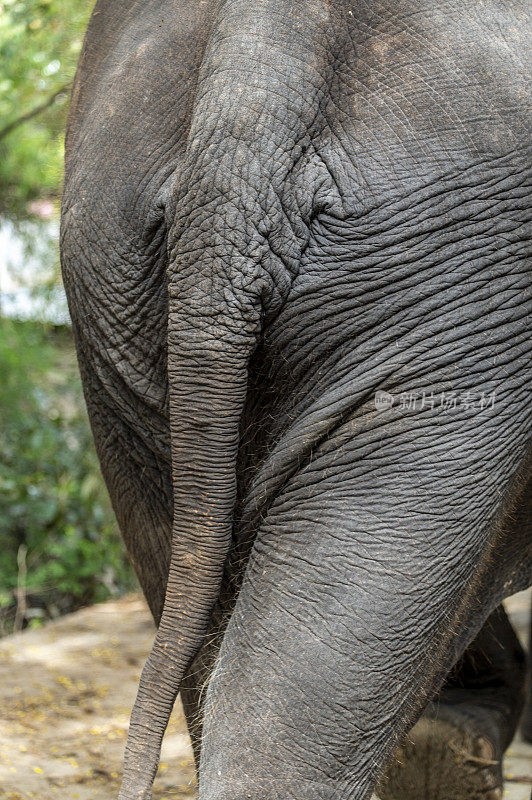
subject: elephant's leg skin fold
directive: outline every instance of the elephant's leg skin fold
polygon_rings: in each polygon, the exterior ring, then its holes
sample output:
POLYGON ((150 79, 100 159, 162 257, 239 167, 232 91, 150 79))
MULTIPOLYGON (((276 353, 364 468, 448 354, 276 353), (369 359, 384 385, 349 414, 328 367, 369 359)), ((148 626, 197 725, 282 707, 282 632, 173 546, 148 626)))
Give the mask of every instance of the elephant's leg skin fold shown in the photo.
MULTIPOLYGON (((396 747, 417 720, 461 654, 481 628, 501 592, 491 578, 493 558, 503 569, 514 542, 499 519, 501 497, 494 498, 488 477, 470 485, 468 423, 427 425, 423 434, 430 447, 412 448, 408 421, 396 426, 382 423, 377 441, 359 419, 345 422, 313 456, 313 461, 290 479, 261 524, 238 599, 213 672, 205 705, 203 747, 200 768, 200 800, 368 800, 396 747), (427 467, 435 452, 441 453, 437 478, 427 467), (347 437, 351 427, 358 429, 357 442, 347 437), (416 486, 416 503, 404 486, 416 486), (335 452, 330 442, 342 444, 335 452), (468 496, 475 491, 475 506, 468 496)), ((458 732, 458 748, 469 750, 473 759, 496 760, 497 756, 474 730, 469 738, 452 723, 441 721, 439 735, 448 738, 458 732)), ((488 446, 497 426, 486 422, 480 447, 488 446)), ((520 463, 519 433, 509 457, 520 463)), ((514 475, 505 488, 522 486, 514 475)), ((472 800, 466 793, 452 800, 472 800)), ((368 408, 359 412, 373 418, 368 408)))

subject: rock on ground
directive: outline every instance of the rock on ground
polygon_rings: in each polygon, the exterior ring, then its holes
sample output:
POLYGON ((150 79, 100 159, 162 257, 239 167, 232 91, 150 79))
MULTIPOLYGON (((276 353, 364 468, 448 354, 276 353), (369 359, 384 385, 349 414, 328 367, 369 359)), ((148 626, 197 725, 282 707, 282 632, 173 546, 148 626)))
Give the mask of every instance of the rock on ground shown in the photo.
MULTIPOLYGON (((111 800, 117 796, 129 716, 142 666, 153 639, 154 631, 145 603, 138 595, 83 610, 40 628, 12 636, 0 641, 0 800, 111 800)), ((197 795, 192 755, 181 706, 177 704, 165 739, 159 772, 154 791, 154 800, 193 800, 197 795)), ((505 765, 507 780, 505 800, 529 800, 532 783, 532 747, 518 740, 512 747, 505 765)), ((508 601, 514 621, 524 636, 527 623, 531 593, 522 593, 508 601)))

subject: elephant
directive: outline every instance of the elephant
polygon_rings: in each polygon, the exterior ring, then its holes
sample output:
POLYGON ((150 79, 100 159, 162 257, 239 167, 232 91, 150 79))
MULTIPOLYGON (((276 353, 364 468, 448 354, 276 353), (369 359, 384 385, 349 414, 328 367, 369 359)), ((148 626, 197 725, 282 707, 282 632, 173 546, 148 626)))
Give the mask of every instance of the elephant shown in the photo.
POLYGON ((366 800, 376 792, 383 800, 494 800, 502 796, 501 756, 515 732, 524 702, 525 656, 501 604, 505 597, 532 585, 530 356, 530 272, 526 261, 529 175, 525 12, 520 0, 374 0, 98 0, 89 24, 73 89, 67 129, 60 255, 83 385, 98 456, 123 539, 158 628, 142 674, 130 723, 120 800, 149 800, 169 713, 180 691, 199 767, 199 800, 366 800))

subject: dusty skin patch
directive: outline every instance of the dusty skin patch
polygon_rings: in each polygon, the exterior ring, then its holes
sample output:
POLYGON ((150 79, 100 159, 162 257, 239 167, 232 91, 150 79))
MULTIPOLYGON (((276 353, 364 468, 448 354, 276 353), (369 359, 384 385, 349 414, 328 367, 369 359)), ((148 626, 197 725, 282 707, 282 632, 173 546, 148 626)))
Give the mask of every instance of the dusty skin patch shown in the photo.
MULTIPOLYGON (((136 691, 139 674, 153 638, 154 630, 144 602, 138 595, 86 609, 34 631, 27 631, 0 641, 0 800, 110 800, 117 796, 129 715, 136 691)), ((161 765, 154 792, 154 800, 193 800, 196 796, 193 761, 181 707, 179 703, 173 714, 163 748, 161 765)), ((507 783, 503 800, 529 800, 532 786, 532 748, 517 740, 512 746, 506 764, 507 783)), ((524 638, 531 593, 522 593, 507 601, 513 620, 524 638)))

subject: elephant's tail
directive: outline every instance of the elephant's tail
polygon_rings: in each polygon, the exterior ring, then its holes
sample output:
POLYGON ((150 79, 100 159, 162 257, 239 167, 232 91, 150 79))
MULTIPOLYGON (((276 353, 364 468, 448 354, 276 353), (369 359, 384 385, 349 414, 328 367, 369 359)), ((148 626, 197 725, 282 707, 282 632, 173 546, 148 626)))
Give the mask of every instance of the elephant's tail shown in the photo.
POLYGON ((151 798, 151 786, 157 770, 162 739, 185 671, 203 642, 210 614, 218 595, 224 564, 231 543, 232 516, 236 492, 236 460, 239 437, 239 421, 246 394, 248 360, 258 328, 258 309, 248 308, 249 321, 244 322, 244 312, 236 298, 229 298, 220 285, 216 291, 203 276, 198 275, 182 295, 178 285, 170 285, 170 319, 168 339, 171 432, 174 496, 174 513, 171 560, 164 607, 154 644, 143 670, 130 724, 121 799, 151 798), (229 303, 232 309, 235 331, 229 330, 220 318, 222 309, 229 303))
MULTIPOLYGON (((184 673, 203 641, 211 612, 216 601, 231 540, 240 418, 246 397, 248 364, 266 315, 274 314, 287 296, 308 230, 297 201, 287 188, 316 118, 322 82, 316 67, 321 61, 300 33, 308 0, 293 0, 280 23, 274 0, 264 0, 262 25, 257 24, 257 11, 243 0, 228 0, 216 25, 203 62, 184 167, 172 203, 168 256, 168 368, 174 502, 172 554, 164 608, 154 645, 144 668, 130 724, 121 800, 148 800, 157 768, 162 738, 184 673)), ((309 22, 316 47, 323 50, 315 16, 309 22)))

